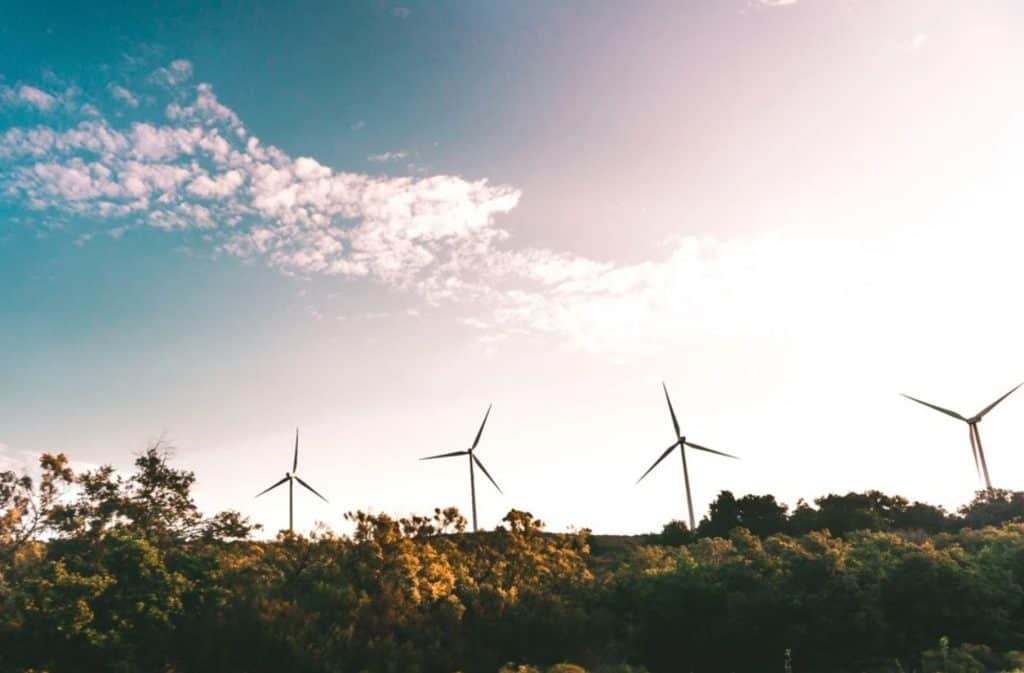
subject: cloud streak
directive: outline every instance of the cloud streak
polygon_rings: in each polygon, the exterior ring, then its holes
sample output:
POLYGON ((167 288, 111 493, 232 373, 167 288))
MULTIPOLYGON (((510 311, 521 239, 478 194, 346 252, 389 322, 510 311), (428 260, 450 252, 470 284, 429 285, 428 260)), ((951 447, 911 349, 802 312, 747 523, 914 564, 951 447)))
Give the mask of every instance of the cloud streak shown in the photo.
MULTIPOLYGON (((901 287, 882 283, 902 277, 906 251, 919 247, 915 232, 891 232, 883 250, 856 239, 777 231, 742 239, 684 237, 661 259, 620 265, 548 249, 516 247, 511 233, 501 224, 521 200, 518 188, 452 175, 385 177, 333 169, 310 157, 293 157, 251 135, 238 115, 218 100, 209 83, 191 84, 192 66, 186 61, 175 61, 148 77, 149 91, 135 88, 147 101, 164 91, 163 117, 119 124, 117 115, 79 113, 78 122, 11 128, 0 136, 0 188, 5 198, 38 213, 100 222, 114 239, 133 227, 203 231, 216 248, 237 258, 259 260, 289 274, 365 277, 420 298, 425 305, 456 304, 467 328, 479 330, 487 343, 500 343, 504 334, 545 334, 575 349, 606 354, 664 350, 692 338, 793 338, 797 331, 822 337, 859 330, 854 316, 897 319, 901 287)), ((941 255, 917 262, 922 274, 940 279, 938 291, 956 297, 964 292, 944 270, 949 258, 941 255)), ((112 96, 119 105, 132 106, 124 96, 112 96)), ((380 161, 401 158, 392 153, 377 155, 380 161)))
POLYGON ((9 105, 21 105, 35 108, 41 111, 48 112, 56 108, 60 104, 60 99, 57 95, 51 94, 33 86, 23 84, 16 87, 0 86, 0 102, 9 105))

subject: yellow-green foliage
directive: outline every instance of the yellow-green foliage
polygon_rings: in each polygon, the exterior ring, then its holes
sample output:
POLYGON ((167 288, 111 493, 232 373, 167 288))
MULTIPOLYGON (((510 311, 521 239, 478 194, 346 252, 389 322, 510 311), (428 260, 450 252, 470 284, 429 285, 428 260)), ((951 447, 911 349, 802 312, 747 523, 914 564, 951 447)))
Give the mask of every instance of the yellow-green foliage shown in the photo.
MULTIPOLYGON (((250 540, 251 526, 234 512, 203 518, 191 500, 192 473, 173 469, 158 448, 139 457, 134 474, 121 477, 106 467, 75 476, 63 456, 44 456, 40 483, 12 473, 0 473, 0 672, 29 670, 154 672, 219 671, 227 673, 360 671, 390 673, 667 673, 671 671, 725 673, 773 671, 875 673, 977 673, 1024 668, 1024 655, 1018 654, 1024 624, 1024 525, 1007 520, 983 529, 968 529, 919 506, 875 493, 821 499, 829 529, 799 531, 819 515, 802 505, 788 520, 770 497, 722 499, 712 521, 681 545, 660 546, 660 538, 603 540, 588 533, 549 534, 531 513, 512 510, 496 530, 467 535, 464 518, 452 508, 426 516, 348 515, 349 536, 322 530, 307 538, 285 533, 266 543, 250 540), (896 531, 885 522, 912 515, 911 520, 942 524, 939 531, 896 531), (774 533, 758 535, 743 526, 708 535, 714 526, 742 519, 774 533), (851 530, 850 522, 878 524, 878 530, 851 530)), ((1015 511, 1016 495, 985 495, 974 518, 1015 511)))

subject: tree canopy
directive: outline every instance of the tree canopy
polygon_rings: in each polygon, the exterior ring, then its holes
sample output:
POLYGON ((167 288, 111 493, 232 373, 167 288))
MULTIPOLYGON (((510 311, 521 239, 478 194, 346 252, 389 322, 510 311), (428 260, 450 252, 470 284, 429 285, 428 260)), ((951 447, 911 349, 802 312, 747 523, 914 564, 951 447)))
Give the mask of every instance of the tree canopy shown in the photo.
POLYGON ((661 533, 644 536, 598 536, 587 530, 553 535, 533 514, 512 509, 495 530, 467 535, 465 518, 453 507, 405 517, 354 512, 347 515, 349 535, 322 529, 307 537, 283 532, 272 541, 253 540, 257 527, 234 511, 204 517, 192 499, 193 473, 173 467, 164 448, 156 445, 139 456, 130 475, 105 467, 76 474, 64 455, 42 455, 38 480, 12 471, 0 472, 0 671, 298 671, 379 671, 389 673, 625 673, 797 671, 983 671, 1015 668, 1024 659, 1024 492, 985 491, 956 513, 875 491, 824 496, 790 509, 772 496, 720 494, 694 532, 673 521, 661 533))

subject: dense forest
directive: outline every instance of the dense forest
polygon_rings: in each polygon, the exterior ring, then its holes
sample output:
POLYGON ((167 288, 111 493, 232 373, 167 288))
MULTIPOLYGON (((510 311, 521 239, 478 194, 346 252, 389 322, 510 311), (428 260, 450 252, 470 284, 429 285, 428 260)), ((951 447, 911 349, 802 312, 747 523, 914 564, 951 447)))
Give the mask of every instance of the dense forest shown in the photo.
POLYGON ((349 536, 322 530, 308 537, 282 533, 273 541, 254 541, 255 526, 233 511, 203 517, 192 500, 193 473, 173 467, 161 446, 140 455, 130 476, 106 467, 75 475, 64 455, 42 455, 38 479, 11 471, 0 472, 0 671, 250 672, 525 673, 663 673, 972 672, 1024 669, 1024 599, 1024 492, 985 491, 956 513, 876 492, 829 495, 789 509, 769 495, 737 497, 723 491, 695 532, 675 521, 646 537, 548 533, 531 513, 512 510, 495 530, 468 535, 464 518, 453 508, 402 518, 352 512, 349 536))

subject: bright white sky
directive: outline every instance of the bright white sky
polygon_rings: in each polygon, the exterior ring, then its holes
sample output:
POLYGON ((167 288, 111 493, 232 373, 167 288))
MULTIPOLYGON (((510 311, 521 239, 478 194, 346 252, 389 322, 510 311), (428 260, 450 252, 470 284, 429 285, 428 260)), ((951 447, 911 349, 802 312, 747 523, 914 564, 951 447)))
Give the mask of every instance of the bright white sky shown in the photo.
MULTIPOLYGON (((680 461, 669 459, 638 487, 633 483, 673 438, 660 384, 666 382, 687 437, 743 460, 690 454, 697 516, 720 490, 776 494, 784 502, 870 487, 956 508, 978 488, 965 425, 898 397, 901 391, 971 415, 1024 379, 1024 321, 1019 307, 1024 119, 1022 18, 1015 3, 723 2, 637 11, 590 11, 385 8, 367 27, 399 67, 386 94, 369 93, 374 50, 342 56, 315 36, 347 18, 289 17, 276 40, 307 45, 252 70, 251 45, 263 43, 256 26, 144 36, 160 44, 130 53, 89 53, 92 70, 61 72, 63 58, 40 47, 28 64, 0 54, 1 287, 9 290, 0 307, 0 458, 19 466, 41 451, 63 450, 83 464, 129 465, 132 453, 164 432, 199 479, 198 498, 205 509, 238 508, 273 530, 287 523, 285 490, 251 499, 288 469, 295 426, 302 428, 299 474, 330 499, 330 506, 297 492, 297 527, 319 520, 341 528, 341 513, 358 508, 399 514, 456 504, 469 516, 468 477, 463 460, 417 462, 417 457, 467 447, 491 401, 495 406, 478 454, 507 495, 478 480, 481 524, 490 527, 511 507, 528 509, 557 529, 586 526, 600 532, 647 532, 685 514, 680 461), (365 60, 367 69, 311 67, 320 58, 365 60)), ((1017 489, 1024 472, 1023 392, 986 417, 981 429, 994 485, 1017 489)), ((49 19, 25 17, 25 40, 45 45, 49 19)))

